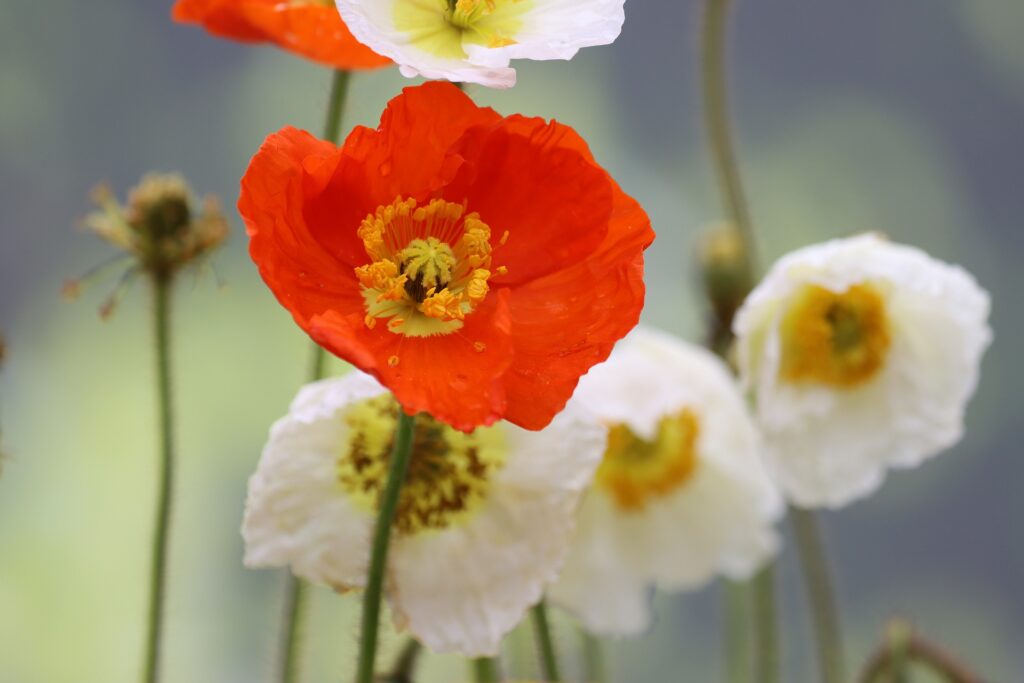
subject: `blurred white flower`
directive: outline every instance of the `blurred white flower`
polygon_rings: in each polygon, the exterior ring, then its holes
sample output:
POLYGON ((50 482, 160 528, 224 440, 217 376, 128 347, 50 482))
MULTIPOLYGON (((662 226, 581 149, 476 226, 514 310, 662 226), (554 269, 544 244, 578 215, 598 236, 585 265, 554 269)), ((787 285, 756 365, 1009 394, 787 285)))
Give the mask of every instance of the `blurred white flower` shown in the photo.
POLYGON ((356 38, 379 54, 389 57, 398 64, 403 75, 476 83, 491 87, 506 88, 515 85, 516 71, 509 66, 511 60, 523 58, 537 60, 570 59, 583 47, 610 44, 619 36, 624 20, 624 0, 335 0, 345 23, 356 38))
POLYGON ((782 513, 782 502, 760 462, 759 438, 735 380, 723 362, 709 352, 664 333, 639 327, 618 345, 607 362, 592 369, 582 380, 574 398, 610 427, 608 447, 593 486, 583 500, 575 543, 557 584, 548 591, 552 600, 576 614, 590 631, 606 635, 636 635, 650 624, 650 593, 653 585, 670 590, 697 588, 718 574, 737 579, 749 578, 777 550, 778 538, 772 526, 782 513))
MULTIPOLYGON (((431 650, 478 656, 497 654, 501 639, 542 596, 545 585, 553 581, 568 549, 580 496, 592 478, 606 444, 606 429, 571 406, 541 432, 529 432, 503 422, 467 435, 422 415, 417 419, 410 473, 400 501, 387 567, 386 593, 397 628, 405 627, 431 650)), ((365 587, 379 492, 383 489, 398 408, 392 397, 372 377, 356 372, 345 377, 309 385, 300 392, 287 415, 274 425, 257 471, 251 479, 243 529, 248 567, 289 565, 295 575, 342 590, 365 587)))
POLYGON ((990 306, 988 294, 963 269, 935 260, 916 248, 892 244, 880 235, 869 234, 799 249, 780 260, 745 302, 734 323, 742 376, 755 395, 757 417, 765 437, 767 464, 788 497, 800 507, 839 507, 871 493, 882 483, 887 467, 910 468, 957 442, 962 436, 964 409, 977 384, 980 360, 992 337, 987 321, 990 306))

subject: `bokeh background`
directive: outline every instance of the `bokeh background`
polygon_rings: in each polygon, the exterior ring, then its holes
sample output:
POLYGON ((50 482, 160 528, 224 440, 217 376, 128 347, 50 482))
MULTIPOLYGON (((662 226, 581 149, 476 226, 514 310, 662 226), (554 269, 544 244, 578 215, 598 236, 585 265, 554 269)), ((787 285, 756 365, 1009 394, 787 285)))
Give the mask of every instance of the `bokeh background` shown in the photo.
MULTIPOLYGON (((330 81, 327 71, 272 48, 234 44, 169 21, 169 2, 17 0, 0 4, 0 328, 10 347, 0 386, 5 461, 0 486, 0 683, 131 681, 138 674, 156 461, 148 302, 142 285, 131 291, 113 320, 102 324, 95 312, 114 282, 97 283, 74 305, 61 301, 61 283, 109 256, 109 248, 76 231, 92 185, 106 179, 122 194, 145 170, 181 170, 199 191, 219 194, 231 210, 246 163, 266 134, 288 123, 319 131, 330 81)), ((809 242, 873 228, 969 268, 993 294, 995 335, 962 444, 916 471, 893 474, 878 495, 827 517, 853 662, 866 655, 887 616, 900 614, 977 666, 987 681, 1024 681, 1024 460, 1021 422, 1024 216, 1024 4, 1016 0, 845 0, 741 2, 735 31, 734 90, 741 155, 763 252, 771 258, 809 242)), ((309 345, 258 279, 232 209, 235 234, 207 274, 180 282, 175 326, 180 447, 165 680, 169 683, 254 683, 270 680, 283 575, 242 569, 239 527, 245 488, 270 423, 283 413, 307 368, 309 345)), ((578 128, 623 186, 647 207, 660 237, 650 254, 647 322, 697 339, 703 318, 693 258, 695 236, 720 213, 700 135, 697 0, 630 0, 624 34, 614 46, 587 50, 572 62, 522 66, 519 86, 510 92, 470 91, 482 104, 560 119, 578 128)), ((719 585, 698 593, 657 598, 658 625, 646 640, 614 644, 611 655, 619 682, 721 681, 719 585)), ((308 680, 338 680, 348 674, 356 636, 356 599, 318 591, 308 634, 308 680)), ((809 628, 790 543, 782 563, 786 683, 813 681, 809 628)), ((373 124, 387 99, 406 83, 394 71, 357 77, 347 122, 373 124)), ((430 657, 422 681, 464 681, 464 665, 454 658, 430 657)), ((529 635, 519 632, 509 642, 513 658, 529 660, 529 635)), ((573 632, 562 624, 562 645, 574 646, 573 632)))

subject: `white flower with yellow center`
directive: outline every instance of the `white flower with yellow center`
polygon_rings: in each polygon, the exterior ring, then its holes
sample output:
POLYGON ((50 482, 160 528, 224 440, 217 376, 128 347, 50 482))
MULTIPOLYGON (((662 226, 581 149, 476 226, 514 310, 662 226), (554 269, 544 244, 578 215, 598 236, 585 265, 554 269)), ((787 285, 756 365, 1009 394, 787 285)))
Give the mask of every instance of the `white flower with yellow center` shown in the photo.
POLYGON ((611 429, 607 450, 580 510, 576 540, 559 580, 549 593, 552 600, 576 614, 590 631, 607 635, 636 635, 649 625, 651 586, 672 590, 697 588, 718 574, 737 579, 749 578, 775 551, 779 542, 772 526, 782 513, 781 499, 761 465, 758 435, 735 380, 725 365, 711 353, 664 333, 639 327, 617 346, 607 363, 596 366, 582 379, 574 399, 589 409, 611 429))
MULTIPOLYGON (((433 650, 475 656, 496 655, 502 637, 518 623, 527 609, 540 600, 546 585, 555 579, 568 548, 580 496, 592 478, 606 444, 606 429, 572 405, 541 432, 529 432, 504 422, 465 434, 423 415, 417 418, 410 472, 399 502, 388 560, 385 588, 395 622, 433 650)), ((385 483, 398 410, 396 402, 372 377, 356 372, 345 377, 309 385, 300 392, 287 415, 273 426, 258 469, 250 481, 243 531, 247 567, 289 566, 295 575, 342 590, 365 587, 378 500, 385 483)))
POLYGON ((988 295, 964 269, 934 260, 916 248, 892 244, 881 236, 869 234, 803 248, 781 259, 744 303, 735 320, 740 365, 745 382, 754 390, 769 468, 788 497, 800 507, 839 507, 872 492, 882 483, 887 467, 910 468, 961 439, 965 406, 976 387, 981 356, 990 342, 988 295))
POLYGON ((359 41, 398 64, 404 76, 478 83, 489 87, 506 88, 515 85, 516 71, 509 66, 511 60, 523 58, 537 60, 570 59, 583 47, 610 44, 618 37, 624 22, 624 0, 337 0, 338 9, 348 28, 359 41))

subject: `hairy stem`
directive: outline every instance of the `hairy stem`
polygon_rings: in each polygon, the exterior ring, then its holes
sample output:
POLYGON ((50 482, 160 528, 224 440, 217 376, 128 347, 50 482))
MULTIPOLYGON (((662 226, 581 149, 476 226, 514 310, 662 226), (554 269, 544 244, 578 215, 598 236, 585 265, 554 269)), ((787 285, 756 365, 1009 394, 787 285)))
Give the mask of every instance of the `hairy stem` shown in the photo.
POLYGON ((813 512, 791 507, 790 515, 803 572, 809 602, 811 606, 817 645, 820 675, 823 683, 843 683, 845 679, 844 661, 839 617, 829 568, 817 518, 813 512))
POLYGON ((400 410, 389 466, 388 480, 382 496, 374 533, 367 584, 364 595, 360 644, 356 683, 373 683, 377 648, 381 605, 391 533, 402 489, 408 472, 412 451, 415 418, 400 410))
POLYGON ((536 639, 539 652, 542 672, 545 681, 556 682, 561 680, 556 649, 547 611, 546 604, 543 600, 532 608, 532 615, 536 639))

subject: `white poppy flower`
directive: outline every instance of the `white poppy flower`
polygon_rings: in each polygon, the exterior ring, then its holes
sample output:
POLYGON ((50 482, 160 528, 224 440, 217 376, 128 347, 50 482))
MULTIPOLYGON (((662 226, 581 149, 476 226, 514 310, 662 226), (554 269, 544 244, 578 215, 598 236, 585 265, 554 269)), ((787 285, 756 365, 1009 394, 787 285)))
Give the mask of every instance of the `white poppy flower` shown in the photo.
POLYGON ((610 44, 619 36, 624 20, 624 0, 335 0, 346 26, 359 41, 398 64, 403 75, 476 83, 495 88, 507 88, 515 85, 516 71, 509 66, 511 60, 523 58, 537 60, 570 59, 583 47, 610 44))
POLYGON ((977 384, 981 356, 991 340, 988 295, 964 269, 937 261, 915 248, 892 244, 881 236, 869 234, 799 249, 780 260, 745 302, 734 323, 742 376, 755 393, 758 419, 765 438, 767 464, 788 497, 797 505, 839 507, 871 493, 882 483, 887 467, 910 468, 957 442, 962 436, 964 409, 977 384))
MULTIPOLYGON (((518 623, 527 609, 541 599, 545 585, 554 580, 567 551, 580 496, 592 478, 606 444, 606 429, 571 406, 541 432, 529 432, 503 422, 467 435, 422 415, 417 420, 409 476, 399 504, 387 567, 386 593, 397 628, 406 628, 431 650, 474 656, 495 655, 502 637, 518 623)), ((274 425, 257 470, 250 482, 243 531, 247 567, 289 565, 295 575, 342 590, 365 587, 379 491, 383 488, 398 409, 392 397, 372 378, 359 372, 310 385, 300 392, 287 415, 274 425)))
POLYGON ((581 507, 576 539, 558 582, 548 592, 552 600, 576 614, 590 631, 607 635, 636 635, 649 625, 651 586, 672 590, 697 588, 718 574, 735 579, 747 579, 777 550, 778 540, 773 525, 782 513, 782 501, 761 464, 759 438, 736 381, 722 361, 708 351, 663 333, 639 327, 618 345, 606 363, 596 366, 582 380, 574 397, 610 427, 608 449, 581 507))

